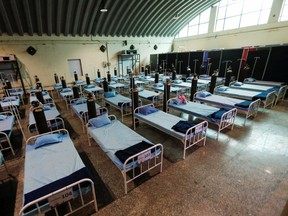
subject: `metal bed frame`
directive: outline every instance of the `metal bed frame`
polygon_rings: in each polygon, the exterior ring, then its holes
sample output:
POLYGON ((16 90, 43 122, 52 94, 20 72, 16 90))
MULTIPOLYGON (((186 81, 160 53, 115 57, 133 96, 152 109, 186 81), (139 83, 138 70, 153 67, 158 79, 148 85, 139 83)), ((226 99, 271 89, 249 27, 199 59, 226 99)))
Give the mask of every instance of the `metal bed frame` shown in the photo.
MULTIPOLYGON (((88 206, 93 206, 97 213, 98 209, 95 192, 94 183, 91 179, 87 178, 83 178, 83 179, 68 185, 53 192, 43 196, 28 203, 22 207, 19 213, 19 216, 25 215, 25 210, 34 206, 36 206, 36 208, 32 210, 33 214, 39 214, 44 215, 46 211, 54 210, 55 214, 59 215, 57 207, 64 203, 68 203, 68 207, 69 212, 64 215, 72 215, 76 212, 88 206), (84 198, 88 197, 82 192, 81 187, 83 183, 89 185, 92 196, 91 200, 87 200, 84 198), (79 192, 79 196, 75 198, 80 200, 79 204, 77 201, 78 206, 73 210, 73 204, 74 196, 70 196, 74 188, 77 188, 79 192), (44 201, 48 201, 48 205, 43 206, 42 203, 44 201)), ((34 136, 27 139, 26 144, 27 145, 34 143, 37 138, 44 135, 55 133, 61 133, 70 134, 66 129, 62 129, 54 131, 34 136)), ((27 212, 28 215, 31 212, 27 212)))
MULTIPOLYGON (((224 104, 220 102, 218 103, 213 101, 205 100, 205 98, 203 98, 196 96, 201 92, 196 92, 193 97, 195 102, 203 102, 207 104, 214 105, 218 107, 222 107, 224 108, 228 106, 230 108, 236 108, 237 110, 237 112, 243 113, 245 114, 244 127, 246 124, 246 122, 248 118, 252 116, 256 117, 258 112, 258 111, 261 101, 262 100, 258 99, 250 103, 249 107, 246 110, 242 109, 237 109, 236 105, 235 107, 234 105, 233 107, 229 105, 225 106, 224 104)), ((216 95, 220 97, 224 97, 228 98, 226 96, 218 95, 216 95)))
MULTIPOLYGON (((123 177, 124 183, 124 189, 126 195, 128 192, 128 184, 137 178, 148 172, 153 169, 160 167, 160 173, 162 172, 163 168, 163 145, 158 143, 128 158, 123 164, 123 168, 124 169, 120 170, 123 177), (160 149, 160 152, 152 157, 149 157, 144 159, 139 162, 140 158, 143 159, 142 155, 143 156, 147 155, 147 154, 151 153, 151 150, 157 151, 157 149, 160 149), (137 166, 128 166, 128 163, 131 163, 131 160, 133 164, 137 162, 137 166), (132 172, 132 177, 128 176, 128 172, 132 172), (139 173, 135 170, 139 167, 139 173)), ((88 129, 91 125, 89 121, 88 122, 86 126, 87 128, 87 135, 89 146, 91 146, 91 140, 90 142, 91 137, 93 140, 93 137, 89 134, 88 129)), ((114 115, 109 115, 108 117, 112 120, 117 120, 116 116, 114 115)), ((125 139, 125 136, 123 136, 123 139, 125 139)), ((128 126, 123 125, 126 127, 128 126)), ((101 136, 101 134, 98 135, 101 136)), ((118 167, 116 164, 115 165, 118 167)))
MULTIPOLYGON (((219 123, 210 121, 209 119, 196 113, 193 113, 193 111, 190 112, 184 109, 179 108, 176 106, 171 106, 170 104, 173 99, 175 99, 176 98, 172 98, 167 101, 167 105, 168 111, 169 113, 169 109, 172 109, 180 111, 188 114, 201 119, 209 122, 210 123, 217 125, 218 127, 216 140, 218 140, 220 132, 224 129, 230 127, 231 127, 231 130, 233 130, 234 124, 236 117, 237 113, 237 109, 235 108, 233 108, 229 110, 222 115, 220 120, 219 123)), ((187 103, 195 103, 197 102, 192 102, 188 101, 187 103)), ((181 107, 180 105, 179 107, 181 107)))
MULTIPOLYGON (((172 136, 180 140, 183 144, 183 159, 187 158, 186 157, 186 150, 199 143, 203 142, 203 146, 205 146, 207 131, 208 127, 208 123, 207 121, 203 121, 188 129, 181 139, 172 133, 168 133, 168 135, 172 136), (195 135, 193 137, 193 131, 197 131, 195 135)), ((134 118, 133 125, 134 130, 136 130, 136 124, 137 120, 141 121, 165 133, 166 133, 161 124, 161 122, 157 122, 157 126, 154 125, 142 118, 137 117, 136 113, 137 114, 141 108, 148 106, 150 106, 154 107, 154 104, 149 104, 138 107, 134 110, 133 117, 134 118)), ((179 121, 184 119, 179 117, 179 121)), ((160 109, 158 112, 162 112, 160 109)), ((172 115, 168 113, 167 113, 167 115, 172 115)), ((180 133, 178 132, 174 131, 176 132, 174 133, 180 133)), ((175 124, 177 123, 176 121, 175 124)))

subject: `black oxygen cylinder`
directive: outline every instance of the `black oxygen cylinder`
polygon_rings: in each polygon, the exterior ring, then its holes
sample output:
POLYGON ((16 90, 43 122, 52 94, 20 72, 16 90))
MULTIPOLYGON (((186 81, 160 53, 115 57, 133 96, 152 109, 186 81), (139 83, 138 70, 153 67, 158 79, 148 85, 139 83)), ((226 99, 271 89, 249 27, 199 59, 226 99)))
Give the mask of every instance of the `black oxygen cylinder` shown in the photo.
POLYGON ((75 82, 78 81, 78 75, 75 71, 74 73, 74 78, 75 82))
POLYGON ((0 112, 4 112, 3 108, 2 107, 1 102, 0 104, 0 112))
POLYGON ((104 79, 103 84, 103 86, 104 92, 108 92, 109 91, 108 82, 107 83, 106 79, 104 79))
POLYGON ((133 89, 135 86, 135 81, 133 76, 131 76, 130 79, 130 89, 133 89))
POLYGON ((114 68, 114 76, 117 76, 117 70, 118 69, 114 68))
POLYGON ((164 86, 164 94, 163 107, 163 111, 166 112, 167 110, 167 101, 169 100, 170 96, 170 94, 171 84, 169 80, 167 80, 164 86))
POLYGON ((145 68, 145 72, 144 70, 145 76, 148 76, 148 68, 145 68))
POLYGON ((4 89, 4 93, 5 97, 9 97, 10 96, 9 91, 7 86, 5 86, 4 89))
POLYGON ((132 120, 133 124, 135 120, 135 126, 139 126, 139 120, 134 118, 134 111, 139 105, 139 99, 138 90, 137 88, 133 88, 132 91, 131 97, 132 103, 132 110, 133 108, 132 115, 132 120))
POLYGON ((62 88, 67 88, 66 80, 63 78, 61 80, 62 88))
POLYGON ((36 85, 36 89, 41 89, 43 92, 43 87, 41 82, 37 82, 36 85))
POLYGON ((210 86, 209 92, 213 94, 215 86, 216 86, 217 76, 214 72, 211 77, 210 86))
POLYGON ((111 82, 111 75, 108 71, 107 76, 108 82, 111 82))
POLYGON ((86 74, 86 84, 89 85, 90 85, 90 76, 89 78, 88 74, 86 74))
POLYGON ((12 89, 12 87, 11 83, 8 79, 4 82, 6 82, 7 89, 12 89))
POLYGON ((37 129, 39 134, 46 133, 50 131, 47 123, 44 111, 45 110, 41 107, 34 107, 36 108, 32 108, 34 109, 32 110, 36 125, 37 129))
POLYGON ((40 89, 36 89, 35 91, 35 95, 38 100, 39 101, 43 104, 45 104, 45 102, 42 91, 40 89))
POLYGON ((97 77, 100 78, 101 78, 101 74, 99 68, 97 71, 97 77))
POLYGON ((224 84, 225 86, 229 86, 231 79, 232 75, 232 71, 230 72, 231 71, 227 71, 225 79, 225 83, 224 84))
POLYGON ((54 74, 55 83, 57 83, 55 84, 59 83, 59 78, 57 74, 54 74))
POLYGON ((145 68, 142 64, 141 68, 141 72, 144 73, 145 69, 145 68))
POLYGON ((194 95, 197 91, 197 87, 198 79, 196 74, 195 73, 194 77, 191 82, 190 95, 190 101, 193 101, 194 99, 194 95))
POLYGON ((79 91, 78 92, 78 87, 77 86, 73 86, 72 88, 73 92, 73 98, 80 98, 79 91))
POLYGON ((159 81, 159 73, 155 73, 155 83, 158 83, 159 81))
POLYGON ((172 73, 172 80, 176 80, 176 72, 175 69, 172 73))
POLYGON ((93 97, 89 97, 87 98, 87 102, 88 118, 90 119, 96 117, 97 115, 96 111, 96 107, 95 102, 93 97))

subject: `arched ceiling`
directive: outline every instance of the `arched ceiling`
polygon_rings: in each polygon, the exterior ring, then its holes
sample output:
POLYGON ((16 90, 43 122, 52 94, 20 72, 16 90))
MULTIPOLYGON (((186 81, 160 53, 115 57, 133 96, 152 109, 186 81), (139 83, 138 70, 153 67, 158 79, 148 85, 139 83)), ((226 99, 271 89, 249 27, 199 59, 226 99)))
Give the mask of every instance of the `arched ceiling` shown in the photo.
POLYGON ((35 35, 42 36, 99 36, 136 37, 173 37, 191 20, 201 12, 220 1, 218 0, 0 0, 0 36, 6 35, 13 36, 35 35), (105 13, 100 12, 101 7, 109 10, 105 13))

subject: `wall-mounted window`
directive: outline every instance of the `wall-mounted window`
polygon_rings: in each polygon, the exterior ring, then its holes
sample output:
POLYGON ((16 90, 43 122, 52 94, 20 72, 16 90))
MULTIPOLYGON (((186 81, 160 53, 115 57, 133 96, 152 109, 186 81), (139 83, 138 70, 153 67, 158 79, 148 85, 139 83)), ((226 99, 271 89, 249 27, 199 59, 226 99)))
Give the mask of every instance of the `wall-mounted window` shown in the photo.
POLYGON ((248 0, 223 0, 216 4, 218 9, 217 11, 215 29, 214 31, 216 32, 245 27, 256 25, 267 24, 270 12, 272 6, 273 0, 252 0, 254 1, 248 0))
POLYGON ((198 15, 183 28, 179 33, 177 37, 184 37, 197 35, 204 34, 208 33, 209 22, 210 16, 211 8, 209 8, 206 10, 198 15))
POLYGON ((286 0, 284 0, 283 3, 280 15, 279 17, 279 21, 287 21, 288 19, 288 1, 286 0))

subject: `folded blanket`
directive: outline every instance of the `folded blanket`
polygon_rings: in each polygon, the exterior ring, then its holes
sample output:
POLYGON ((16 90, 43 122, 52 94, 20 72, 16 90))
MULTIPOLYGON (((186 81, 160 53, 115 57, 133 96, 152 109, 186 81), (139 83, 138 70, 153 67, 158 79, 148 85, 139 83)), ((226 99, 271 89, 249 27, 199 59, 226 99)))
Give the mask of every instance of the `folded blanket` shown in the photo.
MULTIPOLYGON (((115 154, 122 163, 123 163, 130 157, 152 146, 152 144, 145 142, 147 141, 143 141, 139 143, 138 143, 123 150, 118 150, 115 154)), ((156 150, 154 149, 155 148, 151 149, 151 153, 152 153, 156 150)))
POLYGON ((240 103, 236 103, 235 106, 243 108, 248 108, 252 102, 253 101, 244 101, 240 103))
POLYGON ((221 119, 222 115, 229 110, 226 110, 228 109, 223 108, 219 109, 219 110, 215 112, 208 116, 214 119, 221 119))
POLYGON ((258 99, 263 100, 265 100, 267 96, 267 93, 269 92, 261 92, 261 93, 256 95, 251 99, 254 101, 258 99))
POLYGON ((196 124, 196 123, 188 121, 181 120, 173 126, 172 129, 178 132, 185 133, 186 133, 187 130, 193 126, 197 125, 196 124))

